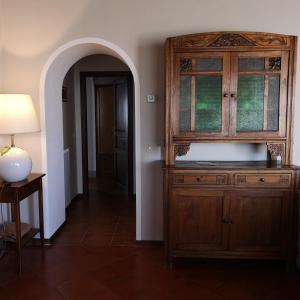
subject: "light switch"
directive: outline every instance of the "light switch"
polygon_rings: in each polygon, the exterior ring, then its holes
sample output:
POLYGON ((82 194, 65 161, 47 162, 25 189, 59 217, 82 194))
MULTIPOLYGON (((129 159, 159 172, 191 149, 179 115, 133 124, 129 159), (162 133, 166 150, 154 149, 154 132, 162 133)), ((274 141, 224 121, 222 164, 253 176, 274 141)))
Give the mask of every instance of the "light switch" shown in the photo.
POLYGON ((147 95, 147 102, 149 103, 153 103, 157 100, 156 99, 155 95, 147 95))

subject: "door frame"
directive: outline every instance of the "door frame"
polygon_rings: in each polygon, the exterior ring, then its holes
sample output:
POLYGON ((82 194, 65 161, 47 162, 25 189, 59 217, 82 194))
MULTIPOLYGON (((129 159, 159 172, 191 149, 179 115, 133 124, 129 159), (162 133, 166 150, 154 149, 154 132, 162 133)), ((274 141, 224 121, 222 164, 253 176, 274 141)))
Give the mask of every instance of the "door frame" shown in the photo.
POLYGON ((86 81, 86 77, 125 77, 127 81, 128 85, 128 167, 128 194, 130 195, 134 194, 134 177, 133 173, 134 167, 134 107, 133 76, 131 71, 91 71, 87 72, 80 72, 80 96, 81 118, 82 151, 82 167, 83 197, 89 197, 88 180, 88 145, 87 134, 88 130, 87 125, 87 104, 86 81))

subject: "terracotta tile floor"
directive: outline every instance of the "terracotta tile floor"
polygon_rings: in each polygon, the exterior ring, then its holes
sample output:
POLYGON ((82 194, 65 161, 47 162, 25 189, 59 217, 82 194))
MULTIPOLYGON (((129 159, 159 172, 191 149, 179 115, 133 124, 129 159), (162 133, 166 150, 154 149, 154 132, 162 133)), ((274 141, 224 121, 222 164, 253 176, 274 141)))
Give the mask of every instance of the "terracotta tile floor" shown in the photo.
POLYGON ((221 300, 285 300, 300 299, 300 272, 286 273, 283 264, 270 262, 206 260, 179 260, 171 271, 164 267, 163 248, 158 246, 149 247, 136 245, 135 240, 135 206, 133 200, 126 197, 108 185, 105 188, 93 185, 89 200, 79 199, 73 202, 67 213, 67 221, 54 240, 52 246, 47 246, 43 254, 39 246, 28 246, 23 251, 23 272, 21 276, 17 276, 14 271, 14 252, 8 252, 0 262, 0 300, 27 300, 31 299, 38 300, 71 300, 75 299, 86 300, 90 299, 111 300, 162 300, 188 299, 221 300), (114 190, 113 194, 109 193, 108 189, 114 190))

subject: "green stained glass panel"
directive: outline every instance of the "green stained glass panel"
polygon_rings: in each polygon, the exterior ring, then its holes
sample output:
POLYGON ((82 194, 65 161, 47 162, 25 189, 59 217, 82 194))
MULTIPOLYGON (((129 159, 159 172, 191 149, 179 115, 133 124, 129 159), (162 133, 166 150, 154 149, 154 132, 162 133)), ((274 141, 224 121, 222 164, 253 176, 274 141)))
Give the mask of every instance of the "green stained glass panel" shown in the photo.
POLYGON ((264 75, 259 75, 257 76, 239 76, 238 81, 237 106, 237 131, 263 131, 264 113, 264 75))
POLYGON ((279 110, 280 88, 280 75, 275 75, 271 76, 268 76, 268 91, 267 120, 267 124, 266 129, 272 131, 277 131, 279 128, 279 110))
POLYGON ((261 58, 240 58, 239 61, 239 71, 253 71, 264 70, 265 68, 265 61, 263 57, 261 58))
POLYGON ((196 70, 199 71, 222 71, 223 67, 223 63, 222 58, 200 58, 196 60, 196 70))
POLYGON ((222 115, 222 76, 204 76, 196 76, 195 81, 196 89, 195 94, 196 98, 195 117, 195 129, 199 131, 221 131, 222 115))
POLYGON ((191 129, 191 76, 181 76, 180 79, 180 131, 190 131, 191 129))

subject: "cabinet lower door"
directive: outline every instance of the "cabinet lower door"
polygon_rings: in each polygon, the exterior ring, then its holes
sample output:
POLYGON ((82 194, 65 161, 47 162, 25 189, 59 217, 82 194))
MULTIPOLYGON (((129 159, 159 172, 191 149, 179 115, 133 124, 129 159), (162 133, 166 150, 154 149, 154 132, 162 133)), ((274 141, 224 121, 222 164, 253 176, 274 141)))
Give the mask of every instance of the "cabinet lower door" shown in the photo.
POLYGON ((170 227, 172 249, 179 250, 211 250, 224 249, 223 225, 222 220, 224 201, 224 191, 201 190, 186 188, 179 188, 174 190, 173 188, 170 206, 170 218, 171 222, 170 227))
POLYGON ((286 227, 284 223, 285 216, 289 202, 290 197, 288 192, 270 190, 272 191, 264 190, 249 191, 240 191, 232 192, 230 203, 230 218, 231 222, 230 227, 229 246, 229 250, 251 255, 251 254, 275 257, 282 257, 285 251, 286 237, 286 227))

